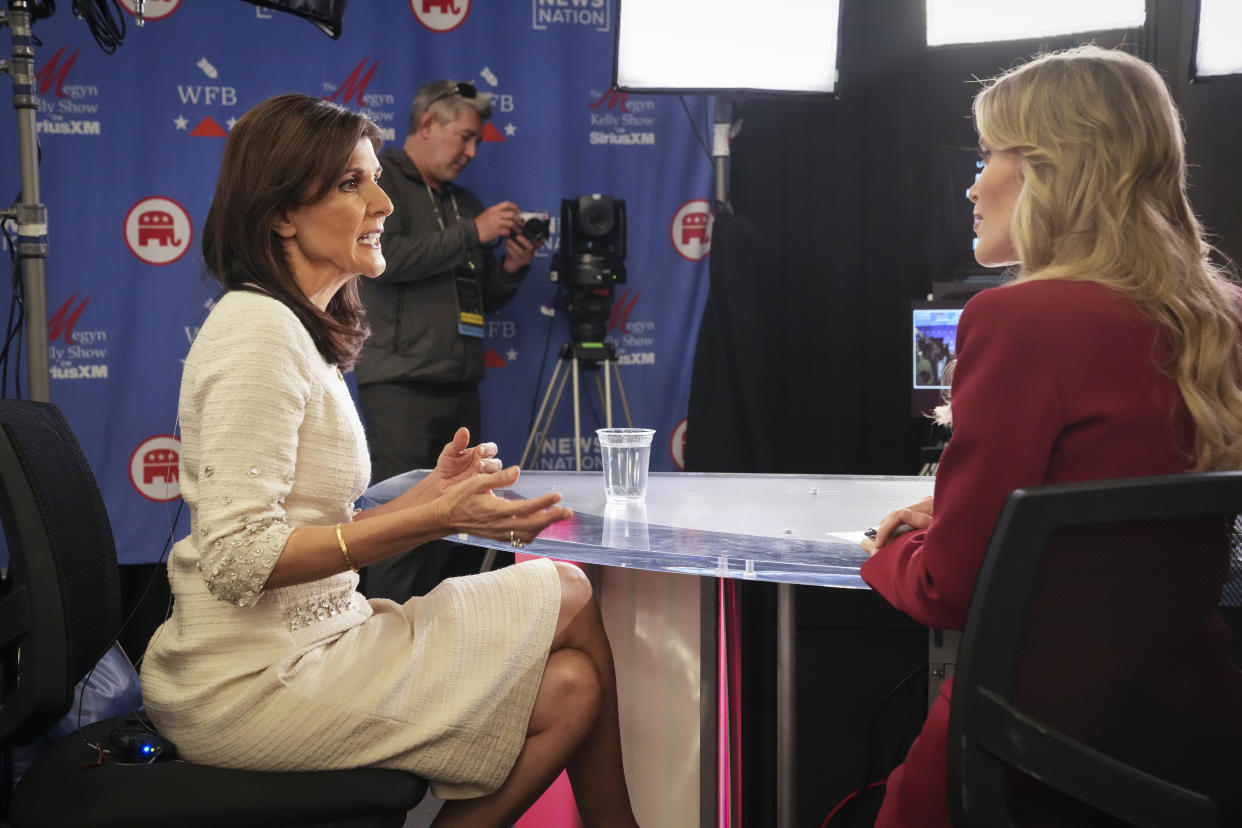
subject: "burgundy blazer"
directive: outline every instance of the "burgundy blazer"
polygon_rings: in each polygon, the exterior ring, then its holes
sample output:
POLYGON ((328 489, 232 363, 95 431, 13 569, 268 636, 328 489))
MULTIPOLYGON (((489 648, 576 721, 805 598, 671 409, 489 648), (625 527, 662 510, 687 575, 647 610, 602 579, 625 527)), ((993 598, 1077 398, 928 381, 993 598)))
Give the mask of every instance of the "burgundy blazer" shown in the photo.
MULTIPOLYGON (((937 470, 933 521, 926 530, 896 537, 862 566, 862 577, 894 606, 929 627, 961 629, 981 562, 1001 506, 1011 490, 1035 485, 1182 472, 1186 469, 1194 429, 1174 382, 1156 367, 1167 348, 1156 325, 1118 294, 1092 281, 1036 280, 982 291, 969 301, 958 324, 955 374, 952 383, 953 434, 937 470)), ((945 683, 905 761, 891 774, 877 826, 949 826, 945 767, 951 681, 945 683)), ((1232 774, 1242 779, 1242 675, 1230 659, 1228 633, 1215 615, 1215 602, 1224 573, 1218 562, 1184 574, 1188 579, 1215 584, 1171 599, 1208 605, 1181 608, 1214 620, 1203 644, 1204 659, 1189 668, 1202 675, 1176 677, 1179 685, 1198 681, 1217 689, 1208 708, 1187 696, 1187 714, 1209 721, 1234 741, 1232 774)))

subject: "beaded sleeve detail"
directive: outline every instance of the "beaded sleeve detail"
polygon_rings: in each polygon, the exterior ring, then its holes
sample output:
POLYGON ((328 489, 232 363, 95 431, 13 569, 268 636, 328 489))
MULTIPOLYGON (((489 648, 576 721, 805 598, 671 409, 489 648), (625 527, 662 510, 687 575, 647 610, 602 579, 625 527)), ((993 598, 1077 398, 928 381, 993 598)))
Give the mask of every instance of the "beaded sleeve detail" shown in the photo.
MULTIPOLYGON (((278 558, 292 529, 283 519, 269 518, 246 525, 239 530, 216 537, 207 544, 197 565, 211 593, 221 600, 240 606, 254 605, 278 558)), ((212 535, 211 529, 204 525, 199 530, 205 536, 212 535)))

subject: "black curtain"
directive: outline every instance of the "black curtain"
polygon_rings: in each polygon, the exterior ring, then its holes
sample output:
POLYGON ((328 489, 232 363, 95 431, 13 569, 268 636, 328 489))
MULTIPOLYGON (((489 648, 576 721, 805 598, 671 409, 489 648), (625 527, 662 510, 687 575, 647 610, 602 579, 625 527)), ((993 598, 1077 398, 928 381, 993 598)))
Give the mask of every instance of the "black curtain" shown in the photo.
POLYGON ((753 97, 741 102, 742 129, 732 143, 730 195, 744 238, 731 241, 734 218, 719 215, 713 241, 711 289, 694 367, 686 447, 688 470, 885 474, 915 474, 920 468, 919 448, 933 439, 929 421, 913 412, 910 397, 910 303, 978 268, 963 268, 959 245, 970 237, 969 217, 950 214, 950 204, 965 203, 965 193, 947 193, 943 150, 976 146, 969 108, 980 78, 991 77, 1034 53, 1092 40, 1107 48, 1125 43, 1163 70, 1186 117, 1193 203, 1225 255, 1242 260, 1242 189, 1235 186, 1242 157, 1242 78, 1233 77, 1192 84, 1187 81, 1195 4, 1176 0, 1149 0, 1149 25, 1143 30, 927 49, 923 0, 843 0, 838 94, 833 98, 753 97))
MULTIPOLYGON (((1223 253, 1242 261, 1242 189, 1237 186, 1242 153, 1242 76, 1190 84, 1188 74, 1195 4, 1178 0, 1151 0, 1144 30, 930 49, 925 46, 924 0, 843 0, 839 92, 834 98, 752 97, 740 103, 741 129, 732 143, 730 199, 738 217, 718 215, 712 246, 710 291, 694 365, 686 446, 688 471, 872 474, 916 474, 921 466, 920 449, 939 436, 911 407, 911 303, 981 270, 962 262, 961 239, 970 240, 969 210, 954 212, 965 200, 965 186, 945 174, 946 151, 976 146, 969 108, 980 78, 993 76, 1032 54, 1091 40, 1107 48, 1125 43, 1162 69, 1186 118, 1192 202, 1223 253)), ((882 778, 899 757, 865 725, 877 714, 878 730, 896 742, 905 737, 904 702, 881 705, 901 675, 926 656, 926 634, 870 592, 851 595, 809 587, 798 589, 798 824, 814 825, 861 780, 882 778)), ((773 825, 774 585, 744 584, 744 824, 773 825)), ((838 825, 867 825, 877 803, 870 801, 838 825)))
POLYGON ((766 328, 770 320, 766 310, 768 294, 760 274, 764 273, 767 259, 755 222, 718 207, 712 230, 708 296, 697 341, 688 409, 688 421, 699 425, 686 431, 685 469, 692 472, 775 472, 768 412, 773 390, 774 365, 781 364, 780 353, 769 350, 766 328))

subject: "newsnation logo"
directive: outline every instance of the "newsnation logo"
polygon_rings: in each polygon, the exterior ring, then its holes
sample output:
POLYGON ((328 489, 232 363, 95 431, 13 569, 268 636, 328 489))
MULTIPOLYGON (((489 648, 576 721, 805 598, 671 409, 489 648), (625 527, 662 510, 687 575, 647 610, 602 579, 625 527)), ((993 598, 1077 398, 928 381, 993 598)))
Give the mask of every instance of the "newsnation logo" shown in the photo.
POLYGON ((600 32, 612 31, 612 7, 611 0, 532 0, 532 28, 536 30, 547 30, 555 26, 574 26, 591 28, 600 32))

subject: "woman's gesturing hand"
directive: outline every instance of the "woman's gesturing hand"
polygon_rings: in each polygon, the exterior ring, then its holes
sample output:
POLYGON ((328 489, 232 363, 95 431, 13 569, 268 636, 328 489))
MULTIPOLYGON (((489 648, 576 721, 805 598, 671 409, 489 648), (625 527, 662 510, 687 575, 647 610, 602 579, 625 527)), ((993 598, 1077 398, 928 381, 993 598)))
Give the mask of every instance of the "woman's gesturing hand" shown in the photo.
POLYGON ((916 530, 926 529, 931 523, 933 512, 933 496, 928 496, 914 505, 891 512, 877 524, 874 538, 866 538, 859 544, 872 556, 895 535, 903 531, 903 527, 916 530))
POLYGON ((435 472, 439 477, 438 492, 442 494, 455 484, 480 474, 487 474, 501 471, 502 463, 496 456, 498 450, 496 443, 488 442, 469 447, 470 434, 467 428, 461 427, 456 432, 451 442, 445 446, 437 460, 435 472))
POLYGON ((472 475, 448 487, 437 501, 443 522, 451 531, 471 534, 475 536, 524 544, 530 542, 549 525, 572 515, 571 510, 556 505, 561 499, 560 493, 551 492, 529 500, 511 500, 495 496, 492 490, 509 486, 516 482, 520 473, 517 465, 493 473, 472 475))

